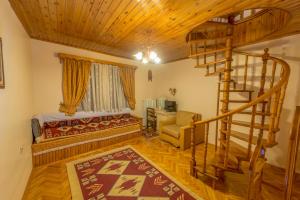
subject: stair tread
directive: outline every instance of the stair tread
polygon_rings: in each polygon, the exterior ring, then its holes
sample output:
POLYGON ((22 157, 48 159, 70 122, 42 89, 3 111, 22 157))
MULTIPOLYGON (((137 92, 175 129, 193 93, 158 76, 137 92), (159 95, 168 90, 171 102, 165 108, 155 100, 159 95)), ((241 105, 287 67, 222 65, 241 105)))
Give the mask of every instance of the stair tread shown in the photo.
MULTIPOLYGON (((212 166, 220 168, 225 169, 224 164, 224 160, 225 152, 223 151, 217 151, 212 161, 212 166)), ((229 155, 227 164, 227 168, 236 169, 238 169, 238 163, 237 159, 233 159, 232 156, 229 155)))
POLYGON ((236 81, 232 79, 228 81, 226 81, 222 79, 221 81, 222 83, 227 82, 231 82, 236 83, 236 81))
POLYGON ((227 101, 222 99, 222 100, 219 101, 223 102, 236 103, 248 103, 251 101, 247 100, 229 100, 227 101))
MULTIPOLYGON (((227 70, 224 68, 220 68, 215 71, 210 73, 206 73, 205 77, 206 76, 220 75, 219 74, 219 73, 223 73, 227 70)), ((234 71, 232 69, 229 71, 234 71)))
MULTIPOLYGON (((231 130, 230 136, 246 142, 248 142, 249 138, 249 134, 233 130, 231 130)), ((252 144, 255 144, 253 145, 257 144, 258 137, 253 135, 252 140, 252 144)), ((222 133, 227 134, 228 134, 228 131, 223 131, 221 130, 222 133)), ((264 141, 266 141, 265 138, 264 141)))
POLYGON ((232 155, 229 154, 227 165, 227 167, 224 166, 224 153, 220 153, 225 151, 218 151, 215 155, 212 161, 211 166, 215 168, 222 169, 222 170, 236 173, 240 173, 242 174, 243 172, 240 167, 239 164, 240 163, 236 161, 231 159, 232 155))
MULTIPOLYGON (((264 115, 269 116, 272 114, 268 113, 265 113, 258 111, 255 113, 258 115, 264 115)), ((241 114, 247 114, 252 115, 252 111, 242 111, 237 113, 241 114)), ((231 111, 230 109, 229 111, 231 111)))
MULTIPOLYGON (((252 126, 251 125, 251 123, 249 122, 237 120, 232 120, 232 124, 237 125, 248 127, 252 126)), ((258 129, 262 129, 267 130, 269 129, 269 125, 267 124, 264 125, 264 127, 260 126, 262 125, 258 123, 254 123, 254 128, 258 129)), ((225 122, 227 122, 227 120, 225 119, 222 120, 225 122)))
MULTIPOLYGON (((246 90, 240 89, 236 89, 234 90, 229 90, 229 92, 255 92, 252 90, 246 90)), ((224 90, 220 90, 220 92, 227 92, 224 90)))
MULTIPOLYGON (((244 160, 242 161, 248 160, 247 157, 248 157, 248 153, 246 148, 231 140, 229 146, 230 144, 230 148, 229 153, 234 156, 239 160, 244 160)), ((226 145, 226 141, 224 140, 222 140, 220 141, 221 145, 225 146, 226 145)))
MULTIPOLYGON (((204 48, 208 51, 218 50, 215 48, 217 46, 214 44, 209 44, 205 45, 202 43, 203 44, 198 44, 197 47, 199 49, 204 49, 204 48)), ((226 44, 225 42, 221 42, 219 43, 218 44, 218 49, 222 49, 226 48, 226 44)), ((207 42, 209 39, 206 39, 207 42)))
POLYGON ((221 59, 223 60, 219 60, 207 63, 203 64, 196 65, 195 68, 199 68, 206 67, 210 65, 222 63, 226 62, 226 59, 221 59))
POLYGON ((188 57, 193 58, 206 55, 213 54, 219 52, 226 52, 224 51, 228 50, 228 48, 223 48, 219 49, 213 49, 205 52, 201 52, 194 54, 192 54, 188 57))
MULTIPOLYGON (((248 100, 234 100, 230 99, 232 100, 228 100, 228 102, 235 103, 248 103, 252 101, 248 100)), ((263 104, 264 103, 265 104, 269 102, 267 101, 262 101, 257 103, 263 104)), ((227 102, 225 100, 222 99, 219 101, 223 102, 227 102)))

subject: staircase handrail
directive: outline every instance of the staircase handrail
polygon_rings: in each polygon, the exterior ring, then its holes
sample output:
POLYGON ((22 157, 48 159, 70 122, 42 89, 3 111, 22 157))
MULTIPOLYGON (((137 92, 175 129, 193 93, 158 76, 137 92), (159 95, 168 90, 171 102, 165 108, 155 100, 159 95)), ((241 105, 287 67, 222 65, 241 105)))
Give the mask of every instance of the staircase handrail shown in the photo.
MULTIPOLYGON (((276 62, 280 64, 281 64, 282 72, 280 79, 277 83, 277 84, 267 91, 262 95, 256 98, 250 102, 239 107, 231 111, 215 117, 208 119, 194 122, 194 125, 197 126, 215 121, 219 120, 237 113, 247 109, 265 100, 270 98, 274 93, 279 91, 288 81, 290 73, 290 67, 288 63, 283 60, 280 59, 269 55, 268 59, 276 62)), ((235 51, 235 53, 256 57, 263 57, 263 54, 260 55, 258 54, 235 51)))

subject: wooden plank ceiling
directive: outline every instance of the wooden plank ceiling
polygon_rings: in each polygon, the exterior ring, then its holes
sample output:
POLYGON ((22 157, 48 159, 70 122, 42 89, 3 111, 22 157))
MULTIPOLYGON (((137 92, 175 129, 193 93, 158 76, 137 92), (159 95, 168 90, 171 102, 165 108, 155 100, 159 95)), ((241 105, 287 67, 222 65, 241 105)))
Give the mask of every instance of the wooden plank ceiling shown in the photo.
POLYGON ((214 17, 228 14, 251 8, 270 7, 280 8, 288 11, 292 17, 287 26, 283 29, 271 35, 266 39, 271 39, 298 33, 300 32, 300 0, 206 0, 9 0, 14 10, 28 33, 32 38, 91 50, 121 57, 131 58, 134 53, 146 46, 152 46, 152 49, 156 50, 164 62, 168 62, 188 57, 188 52, 185 37, 188 32, 198 25, 214 17))

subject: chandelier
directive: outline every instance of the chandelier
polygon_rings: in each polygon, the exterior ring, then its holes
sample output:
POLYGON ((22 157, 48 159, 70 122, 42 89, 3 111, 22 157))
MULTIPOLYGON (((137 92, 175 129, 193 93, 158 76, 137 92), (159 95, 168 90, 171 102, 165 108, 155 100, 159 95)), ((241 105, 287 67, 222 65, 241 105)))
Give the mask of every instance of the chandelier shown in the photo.
POLYGON ((154 51, 152 50, 151 52, 150 47, 149 47, 144 51, 140 51, 134 55, 133 55, 136 59, 140 61, 144 64, 152 63, 157 64, 159 64, 161 61, 160 57, 158 57, 158 54, 154 51))

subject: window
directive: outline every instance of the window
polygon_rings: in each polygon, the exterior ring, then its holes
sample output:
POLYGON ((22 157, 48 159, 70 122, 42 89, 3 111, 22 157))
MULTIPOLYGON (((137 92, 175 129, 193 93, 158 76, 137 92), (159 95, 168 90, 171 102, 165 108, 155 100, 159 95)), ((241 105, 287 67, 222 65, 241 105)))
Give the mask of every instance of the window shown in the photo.
POLYGON ((81 104, 80 110, 86 111, 105 112, 117 112, 129 107, 124 94, 123 88, 120 77, 119 67, 114 66, 105 64, 92 63, 91 68, 91 72, 89 84, 86 94, 81 104))

